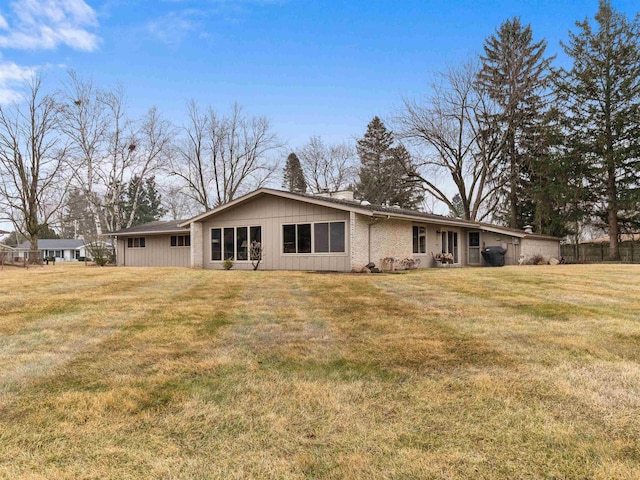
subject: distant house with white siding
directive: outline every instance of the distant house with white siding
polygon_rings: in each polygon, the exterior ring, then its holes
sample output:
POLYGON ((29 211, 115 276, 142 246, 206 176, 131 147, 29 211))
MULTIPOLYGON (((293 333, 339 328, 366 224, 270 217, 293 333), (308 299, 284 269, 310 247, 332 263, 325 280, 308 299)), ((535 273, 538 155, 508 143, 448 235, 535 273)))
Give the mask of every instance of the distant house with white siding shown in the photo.
MULTIPOLYGON (((71 261, 78 261, 85 258, 92 258, 87 245, 87 241, 80 239, 40 239, 38 242, 38 251, 40 251, 43 259, 55 259, 56 262, 71 261)), ((31 250, 31 242, 26 241, 17 246, 16 250, 20 256, 31 250)), ((113 245, 109 242, 105 242, 109 249, 113 250, 113 245)))
POLYGON ((499 246, 506 250, 505 264, 516 264, 520 260, 539 255, 544 258, 559 257, 560 239, 485 223, 469 221, 410 210, 355 201, 351 192, 340 192, 330 195, 311 195, 261 188, 242 197, 190 219, 182 221, 155 222, 113 232, 116 238, 117 264, 124 266, 179 266, 197 268, 220 269, 227 258, 234 259, 234 269, 252 269, 249 246, 252 241, 260 242, 262 249, 261 270, 305 270, 348 271, 355 267, 373 263, 380 266, 386 258, 419 260, 420 267, 436 266, 434 259, 440 254, 449 256, 454 266, 479 266, 483 264, 482 250, 487 247, 499 246))

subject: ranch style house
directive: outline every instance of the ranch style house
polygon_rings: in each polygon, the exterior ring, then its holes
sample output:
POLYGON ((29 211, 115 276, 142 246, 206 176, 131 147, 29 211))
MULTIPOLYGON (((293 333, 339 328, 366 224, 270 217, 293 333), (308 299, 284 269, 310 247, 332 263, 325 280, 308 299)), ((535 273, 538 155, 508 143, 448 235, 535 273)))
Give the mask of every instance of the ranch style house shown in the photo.
POLYGON ((452 266, 480 266, 484 264, 482 251, 488 247, 503 247, 505 264, 521 263, 534 256, 540 256, 547 260, 560 255, 560 242, 557 238, 480 222, 469 221, 389 206, 376 205, 353 200, 353 193, 344 191, 317 195, 295 193, 266 188, 261 188, 188 220, 153 222, 110 233, 116 237, 117 264, 121 266, 169 266, 214 269, 222 269, 224 259, 234 259, 233 269, 253 269, 250 244, 260 242, 262 254, 260 269, 278 270, 348 271, 373 263, 380 268, 389 258, 416 260, 420 268, 441 265, 435 259, 440 255, 447 257, 452 266))

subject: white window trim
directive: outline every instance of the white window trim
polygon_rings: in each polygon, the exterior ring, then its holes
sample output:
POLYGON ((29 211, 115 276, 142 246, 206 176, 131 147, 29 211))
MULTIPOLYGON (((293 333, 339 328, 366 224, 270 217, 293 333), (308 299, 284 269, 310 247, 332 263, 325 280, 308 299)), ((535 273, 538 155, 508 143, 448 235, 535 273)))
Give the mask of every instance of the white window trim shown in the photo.
MULTIPOLYGON (((255 224, 253 225, 223 226, 214 226, 209 229, 209 264, 220 264, 225 261, 224 254, 224 228, 234 228, 234 235, 233 239, 234 243, 234 256, 233 263, 248 264, 255 260, 250 260, 250 250, 248 250, 248 260, 238 260, 235 258, 237 255, 237 228, 248 228, 248 236, 250 236, 250 229, 254 227, 260 227, 261 231, 261 238, 263 238, 264 232, 264 225, 255 224), (212 252, 212 230, 219 229, 221 230, 221 248, 222 260, 211 260, 212 252)), ((265 243, 263 239, 261 243, 265 243)))
MULTIPOLYGON (((316 257, 329 256, 347 256, 350 246, 347 240, 346 220, 326 220, 320 221, 311 222, 307 221, 291 222, 285 222, 280 224, 279 231, 280 238, 279 245, 280 255, 286 257, 293 257, 312 256, 316 257), (315 252, 315 224, 322 224, 325 223, 344 223, 344 236, 345 252, 315 252), (284 242, 283 225, 303 225, 305 224, 312 224, 311 233, 311 252, 307 253, 283 253, 284 242)), ((295 242, 297 248, 298 236, 296 227, 296 237, 295 242)))
MULTIPOLYGON (((413 223, 411 232, 412 236, 411 241, 412 239, 412 249, 413 255, 426 255, 428 251, 428 229, 426 225, 414 224, 413 223), (413 229, 416 228, 420 228, 420 227, 424 228, 425 247, 425 251, 423 252, 413 252, 413 229)), ((418 249, 419 251, 420 235, 418 232, 418 249)))
MULTIPOLYGON (((440 246, 440 250, 442 253, 442 234, 446 233, 447 235, 447 244, 448 242, 448 234, 449 232, 456 233, 458 241, 457 250, 458 261, 453 263, 453 265, 460 265, 461 263, 462 257, 461 253, 460 244, 461 232, 457 230, 446 230, 442 229, 441 228, 440 233, 441 231, 439 240, 440 246)), ((454 253, 450 251, 446 252, 444 253, 454 253)), ((449 247, 449 245, 446 246, 449 247)), ((454 256, 455 258, 455 253, 454 256)))

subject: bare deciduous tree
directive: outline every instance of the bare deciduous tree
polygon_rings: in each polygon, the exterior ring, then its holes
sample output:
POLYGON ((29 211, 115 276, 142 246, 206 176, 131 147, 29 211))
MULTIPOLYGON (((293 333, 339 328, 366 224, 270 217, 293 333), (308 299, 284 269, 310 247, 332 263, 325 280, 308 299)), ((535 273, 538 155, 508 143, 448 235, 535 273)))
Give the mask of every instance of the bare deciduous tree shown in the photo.
POLYGON ((137 213, 139 193, 145 180, 160 170, 167 167, 173 146, 174 131, 172 125, 161 117, 156 108, 152 107, 140 121, 133 121, 126 116, 126 101, 122 88, 102 94, 102 101, 109 111, 109 128, 107 132, 107 144, 104 158, 96 174, 104 189, 103 204, 106 226, 110 231, 131 227, 137 213), (124 215, 120 204, 128 181, 138 177, 132 197, 134 203, 128 215, 124 215))
POLYGON ((496 169, 503 142, 503 135, 495 125, 492 102, 476 85, 477 66, 472 63, 468 63, 457 69, 453 68, 440 76, 440 82, 433 86, 434 93, 424 104, 413 101, 405 100, 404 110, 397 119, 397 135, 423 150, 422 160, 417 162, 417 170, 408 173, 422 184, 426 192, 445 204, 451 211, 456 210, 452 196, 435 179, 443 175, 454 183, 461 200, 465 218, 471 220, 484 220, 493 209, 488 203, 495 197, 493 193, 499 186, 496 182, 496 169))
POLYGON ((206 114, 201 112, 195 102, 188 104, 189 123, 184 129, 184 136, 171 172, 186 184, 188 195, 206 210, 228 202, 254 188, 259 188, 265 184, 277 168, 276 163, 269 160, 269 155, 281 146, 267 119, 263 117, 246 117, 239 105, 234 104, 229 115, 219 115, 213 108, 209 108, 206 114))
POLYGON ((344 143, 326 146, 320 136, 312 136, 307 144, 303 145, 297 152, 309 187, 315 194, 326 190, 337 191, 347 188, 353 183, 356 171, 355 162, 356 153, 353 147, 344 143))
POLYGON ((188 194, 188 190, 182 185, 171 181, 171 178, 165 178, 163 183, 159 187, 162 198, 162 206, 167 213, 168 217, 174 220, 179 220, 192 217, 202 212, 201 205, 193 200, 188 194))
POLYGON ((20 102, 7 107, 0 107, 0 200, 4 205, 6 214, 18 232, 23 233, 31 243, 31 250, 37 250, 40 230, 46 225, 59 208, 67 188, 68 184, 61 172, 66 155, 67 147, 57 130, 59 125, 57 102, 54 96, 41 94, 42 79, 39 75, 29 79, 27 92, 20 102))
POLYGON ((92 82, 80 79, 76 72, 70 70, 68 80, 63 85, 60 109, 61 130, 70 140, 70 145, 69 155, 75 182, 82 191, 95 226, 91 231, 82 232, 85 236, 94 232, 100 236, 102 232, 101 209, 101 201, 96 189, 96 172, 101 166, 104 156, 104 151, 110 119, 108 113, 107 105, 102 101, 102 92, 95 88, 92 82))

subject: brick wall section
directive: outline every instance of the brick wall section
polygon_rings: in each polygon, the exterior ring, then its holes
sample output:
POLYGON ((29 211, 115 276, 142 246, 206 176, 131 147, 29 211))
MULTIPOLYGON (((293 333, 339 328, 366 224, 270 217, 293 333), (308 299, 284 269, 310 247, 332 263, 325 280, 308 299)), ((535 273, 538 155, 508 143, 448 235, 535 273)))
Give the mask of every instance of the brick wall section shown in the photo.
POLYGON ((373 220, 362 215, 351 213, 351 227, 352 231, 351 256, 351 266, 363 266, 369 263, 368 227, 368 223, 373 221, 373 220))
POLYGON ((412 248, 412 223, 408 221, 379 219, 375 221, 364 216, 356 214, 353 228, 352 265, 365 265, 370 261, 380 268, 383 258, 394 257, 402 259, 413 257, 412 248), (369 247, 369 227, 371 236, 370 238, 371 243, 369 247))
POLYGON ((560 258, 559 245, 559 241, 555 240, 550 240, 530 238, 522 238, 521 243, 520 253, 524 258, 525 262, 535 255, 540 255, 547 261, 551 258, 560 258))
POLYGON ((191 268, 195 268, 198 269, 203 268, 203 224, 200 222, 191 222, 190 227, 191 246, 190 253, 190 262, 191 268))

